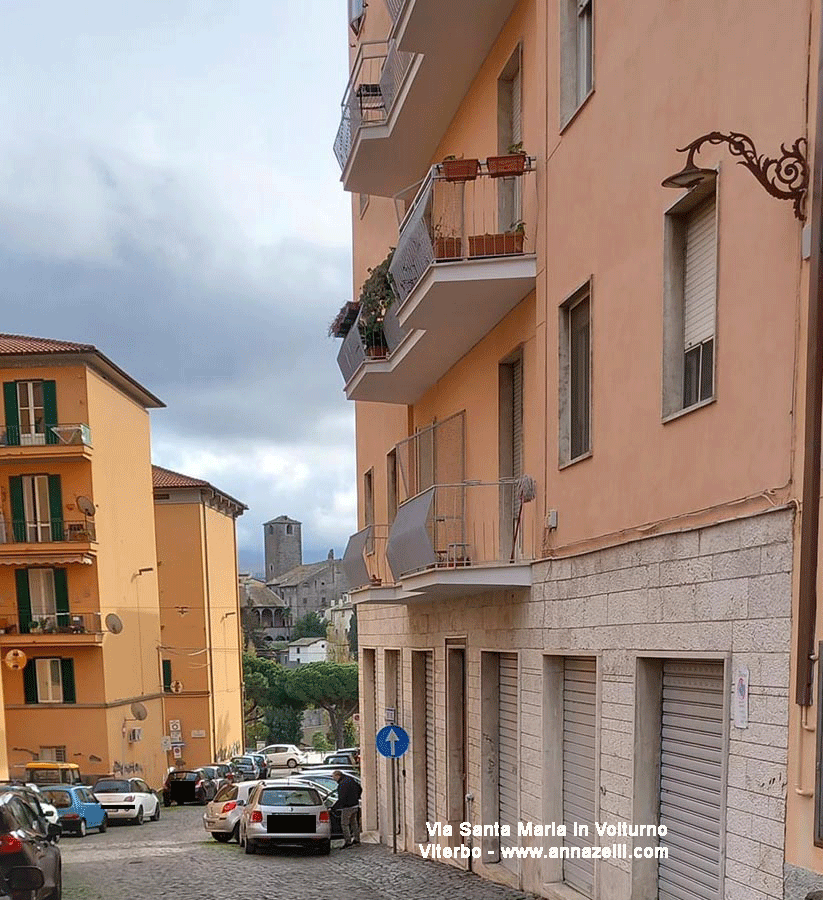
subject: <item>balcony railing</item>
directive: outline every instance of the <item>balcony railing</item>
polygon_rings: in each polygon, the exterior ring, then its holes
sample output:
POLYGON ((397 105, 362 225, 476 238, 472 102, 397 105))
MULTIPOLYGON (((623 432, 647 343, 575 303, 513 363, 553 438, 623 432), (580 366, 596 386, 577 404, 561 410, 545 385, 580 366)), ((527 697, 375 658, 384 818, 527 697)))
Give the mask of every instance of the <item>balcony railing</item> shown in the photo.
POLYGON ((33 446, 56 445, 80 445, 91 446, 91 433, 88 425, 80 423, 45 425, 41 423, 35 427, 35 431, 19 426, 5 426, 0 432, 0 446, 33 446))
POLYGON ((386 561, 386 549, 389 533, 389 525, 370 525, 350 537, 342 561, 343 570, 352 590, 368 585, 377 586, 393 583, 394 579, 386 561))
POLYGON ((447 174, 445 162, 433 167, 401 224, 399 238, 390 269, 401 302, 406 299, 431 266, 438 263, 521 255, 534 252, 534 204, 524 203, 524 193, 531 181, 529 177, 534 170, 534 160, 526 155, 519 160, 523 170, 518 174, 502 175, 495 172, 495 158, 481 161, 473 171, 470 160, 455 160, 450 162, 467 167, 462 175, 447 174))
POLYGON ((94 522, 87 519, 75 520, 53 519, 39 521, 19 520, 21 519, 5 520, 0 519, 0 544, 21 544, 71 542, 96 542, 96 530, 94 522))
POLYGON ((391 306, 386 312, 381 327, 371 328, 364 334, 365 329, 361 331, 359 314, 354 324, 344 339, 338 354, 337 361, 346 385, 360 366, 368 360, 379 360, 388 358, 399 345, 408 332, 397 320, 395 307, 391 306))
POLYGON ((359 129, 365 126, 382 125, 388 120, 393 104, 406 73, 411 65, 413 54, 399 51, 393 42, 385 41, 362 42, 343 98, 341 121, 333 147, 341 169, 345 169, 359 129))
POLYGON ((406 0, 386 0, 386 4, 393 23, 396 23, 399 18, 404 6, 405 6, 406 0))
POLYGON ((103 630, 100 613, 96 612, 88 613, 79 613, 67 612, 42 615, 33 613, 31 619, 24 619, 18 616, 14 619, 0 617, 0 634, 16 634, 25 635, 44 634, 48 635, 61 634, 102 634, 103 630))
POLYGON ((390 533, 386 551, 388 564, 397 579, 428 569, 457 569, 476 566, 520 563, 534 559, 535 533, 534 507, 524 497, 522 479, 508 479, 497 482, 468 482, 457 484, 437 484, 401 505, 390 533))

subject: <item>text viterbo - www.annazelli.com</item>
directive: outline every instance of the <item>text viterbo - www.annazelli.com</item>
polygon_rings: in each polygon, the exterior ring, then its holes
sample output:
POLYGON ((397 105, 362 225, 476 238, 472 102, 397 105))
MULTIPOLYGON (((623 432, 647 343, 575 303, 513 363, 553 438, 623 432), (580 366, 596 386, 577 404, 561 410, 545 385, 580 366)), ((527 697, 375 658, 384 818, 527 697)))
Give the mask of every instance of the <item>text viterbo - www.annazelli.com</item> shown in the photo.
MULTIPOLYGON (((487 837, 514 837, 511 825, 497 823, 482 825, 463 822, 456 827, 459 835, 470 839, 470 843, 446 847, 433 843, 419 844, 419 851, 424 858, 446 859, 481 859, 483 855, 511 859, 667 859, 669 849, 665 846, 641 846, 629 848, 626 843, 617 842, 599 845, 575 844, 546 847, 501 845, 497 848, 483 849, 472 844, 471 839, 487 837)), ((632 825, 626 822, 613 823, 595 823, 594 828, 598 838, 633 837, 660 838, 667 835, 666 825, 632 825)), ((517 837, 549 837, 564 838, 569 835, 566 824, 518 822, 517 837)), ((449 823, 427 822, 426 826, 429 837, 452 837, 455 831, 449 823)), ((589 840, 589 827, 581 823, 573 823, 571 835, 589 840)))

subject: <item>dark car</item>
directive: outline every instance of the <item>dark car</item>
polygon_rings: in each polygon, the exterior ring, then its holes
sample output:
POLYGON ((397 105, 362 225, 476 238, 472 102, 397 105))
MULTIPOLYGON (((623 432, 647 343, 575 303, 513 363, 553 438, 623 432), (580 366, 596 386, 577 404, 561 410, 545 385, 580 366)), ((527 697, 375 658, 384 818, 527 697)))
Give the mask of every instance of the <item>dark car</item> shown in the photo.
MULTIPOLYGON (((16 879, 32 866, 42 872, 42 884, 31 891, 31 896, 37 900, 60 899, 62 895, 62 867, 60 850, 55 841, 60 829, 60 825, 49 825, 34 805, 18 792, 2 792, 0 796, 0 874, 11 882, 12 896, 27 896, 26 892, 17 890, 23 885, 16 879)), ((39 884, 40 878, 31 873, 31 879, 27 885, 39 884)))
POLYGON ((204 805, 214 798, 216 791, 215 783, 206 773, 199 769, 192 770, 174 770, 168 774, 163 787, 163 798, 164 806, 169 807, 173 802, 180 806, 186 803, 197 803, 204 805))
POLYGON ((239 781, 246 780, 258 780, 262 777, 259 763, 251 756, 246 755, 234 757, 230 760, 230 766, 233 773, 235 773, 235 780, 239 781))

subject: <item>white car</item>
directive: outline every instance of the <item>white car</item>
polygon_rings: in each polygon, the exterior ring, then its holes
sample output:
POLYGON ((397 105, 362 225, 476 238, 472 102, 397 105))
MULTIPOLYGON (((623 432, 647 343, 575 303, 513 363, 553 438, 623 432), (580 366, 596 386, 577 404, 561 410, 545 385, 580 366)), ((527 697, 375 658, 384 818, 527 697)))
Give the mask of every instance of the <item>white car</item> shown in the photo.
POLYGON ((238 840, 238 823, 251 790, 258 785, 258 781, 254 780, 222 785, 214 798, 208 805, 203 816, 204 827, 217 842, 225 843, 233 839, 238 840))
POLYGON ((311 784, 282 780, 259 782, 250 795, 240 819, 239 830, 239 842, 247 854, 254 854, 260 845, 300 845, 309 847, 324 855, 329 855, 331 844, 330 810, 325 800, 326 794, 320 787, 311 784))
POLYGON ((93 792, 105 811, 110 821, 116 819, 125 820, 140 826, 147 817, 156 822, 160 817, 160 799, 141 778, 106 778, 98 781, 93 788, 93 792))
POLYGON ((294 769, 307 763, 307 755, 295 745, 283 744, 276 744, 265 747, 258 752, 265 757, 269 768, 285 768, 294 769))

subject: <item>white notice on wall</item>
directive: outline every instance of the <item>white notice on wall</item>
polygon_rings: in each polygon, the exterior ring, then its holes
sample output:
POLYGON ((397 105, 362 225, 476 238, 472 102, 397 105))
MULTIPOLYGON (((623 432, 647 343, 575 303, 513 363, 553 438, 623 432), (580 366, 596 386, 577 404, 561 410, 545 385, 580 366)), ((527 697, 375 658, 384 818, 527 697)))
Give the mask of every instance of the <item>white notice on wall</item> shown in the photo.
POLYGON ((742 666, 736 670, 734 682, 733 711, 733 721, 736 728, 743 729, 748 727, 749 672, 748 667, 742 666))
POLYGON ((191 738, 206 738, 206 730, 191 730, 191 738))

